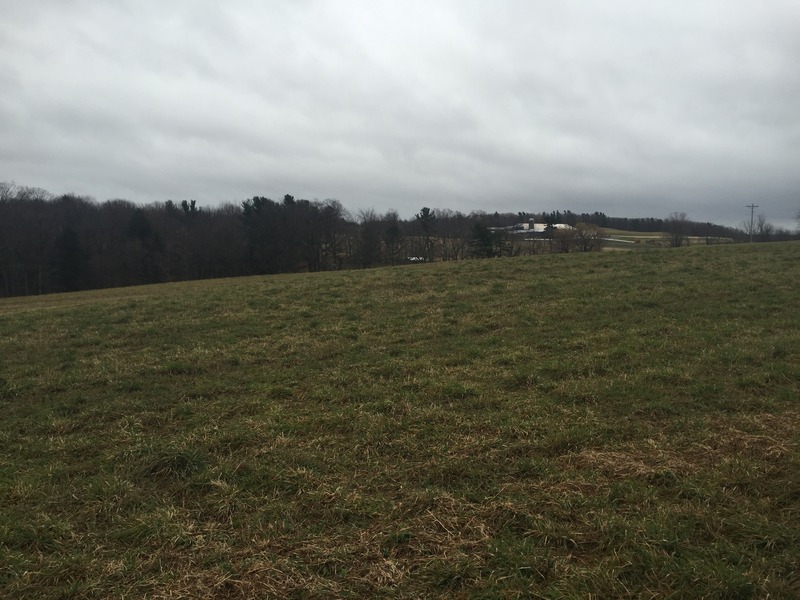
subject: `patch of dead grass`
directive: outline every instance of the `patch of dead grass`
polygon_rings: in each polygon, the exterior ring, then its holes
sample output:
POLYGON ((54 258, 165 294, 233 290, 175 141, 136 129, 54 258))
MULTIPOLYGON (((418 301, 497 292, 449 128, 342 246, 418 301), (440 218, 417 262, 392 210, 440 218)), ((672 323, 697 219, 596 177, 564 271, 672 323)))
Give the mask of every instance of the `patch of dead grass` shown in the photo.
POLYGON ((706 464, 716 462, 725 457, 738 456, 756 460, 773 462, 785 458, 796 451, 798 445, 794 440, 800 427, 800 412, 789 411, 782 414, 757 414, 741 419, 742 423, 732 423, 728 421, 709 423, 708 428, 709 434, 703 441, 692 448, 691 454, 698 463, 706 464))
POLYGON ((613 480, 632 478, 641 478, 669 471, 676 475, 688 475, 697 471, 697 466, 674 453, 661 450, 644 452, 639 450, 616 451, 588 449, 561 457, 556 461, 561 467, 575 469, 586 469, 601 473, 613 480))

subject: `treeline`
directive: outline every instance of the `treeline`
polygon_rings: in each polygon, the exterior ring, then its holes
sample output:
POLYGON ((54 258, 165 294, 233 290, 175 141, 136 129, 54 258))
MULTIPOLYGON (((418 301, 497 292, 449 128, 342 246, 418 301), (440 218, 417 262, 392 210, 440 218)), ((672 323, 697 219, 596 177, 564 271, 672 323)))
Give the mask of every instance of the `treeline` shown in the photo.
POLYGON ((54 196, 44 190, 1 183, 0 188, 0 296, 25 295, 219 277, 373 267, 419 261, 462 259, 468 255, 469 217, 440 210, 441 219, 430 209, 421 210, 420 218, 404 222, 394 210, 382 215, 364 210, 353 217, 337 200, 313 201, 286 196, 280 202, 257 196, 238 204, 224 204, 213 208, 199 207, 195 201, 169 202, 138 205, 124 199, 101 202, 72 194, 54 196))
MULTIPOLYGON (((337 200, 313 201, 286 196, 280 201, 258 196, 239 203, 200 208, 194 200, 138 205, 124 199, 101 202, 72 194, 55 196, 44 190, 0 182, 0 296, 25 295, 219 277, 361 268, 409 263, 522 254, 600 249, 599 227, 631 228, 646 231, 667 230, 664 219, 615 219, 600 213, 469 213, 423 208, 412 219, 404 220, 393 209, 382 215, 370 210, 351 215, 337 200), (581 225, 575 233, 551 236, 549 244, 496 230, 533 219, 539 223, 581 225)), ((740 231, 713 225, 688 222, 689 235, 742 236, 740 231)))

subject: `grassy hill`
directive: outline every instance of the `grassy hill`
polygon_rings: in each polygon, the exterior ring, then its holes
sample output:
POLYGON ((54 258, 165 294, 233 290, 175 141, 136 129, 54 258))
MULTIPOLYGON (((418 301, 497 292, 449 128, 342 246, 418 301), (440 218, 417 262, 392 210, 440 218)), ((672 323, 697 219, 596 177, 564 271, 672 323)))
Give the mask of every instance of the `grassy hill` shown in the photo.
POLYGON ((681 248, 648 252, 562 255, 421 265, 389 269, 209 281, 0 301, 0 598, 363 597, 641 597, 792 598, 800 595, 800 283, 800 243, 681 248))

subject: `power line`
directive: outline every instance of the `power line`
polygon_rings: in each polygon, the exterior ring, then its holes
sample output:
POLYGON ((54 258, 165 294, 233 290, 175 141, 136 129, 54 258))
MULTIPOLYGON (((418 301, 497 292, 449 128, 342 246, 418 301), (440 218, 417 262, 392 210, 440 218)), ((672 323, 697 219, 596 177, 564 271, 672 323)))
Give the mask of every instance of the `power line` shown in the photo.
POLYGON ((751 214, 750 229, 749 227, 750 233, 750 241, 752 244, 753 238, 753 221, 754 209, 758 207, 759 207, 759 205, 751 204, 746 206, 751 209, 751 214))

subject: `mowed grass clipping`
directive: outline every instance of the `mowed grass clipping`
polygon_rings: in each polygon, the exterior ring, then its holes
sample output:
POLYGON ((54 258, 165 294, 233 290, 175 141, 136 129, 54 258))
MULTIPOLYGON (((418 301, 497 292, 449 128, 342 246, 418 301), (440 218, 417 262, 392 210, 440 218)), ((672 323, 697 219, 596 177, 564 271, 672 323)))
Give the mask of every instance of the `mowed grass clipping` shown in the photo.
POLYGON ((626 597, 793 598, 800 596, 800 243, 785 243, 471 261, 363 271, 220 280, 0 301, 0 595, 4 598, 343 598, 388 597, 524 598, 626 597))

